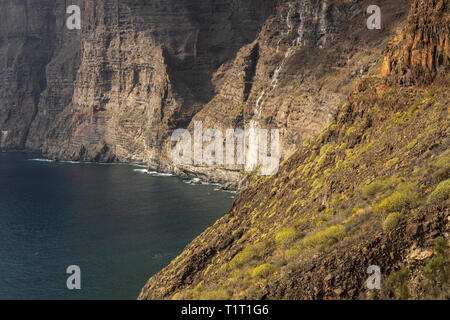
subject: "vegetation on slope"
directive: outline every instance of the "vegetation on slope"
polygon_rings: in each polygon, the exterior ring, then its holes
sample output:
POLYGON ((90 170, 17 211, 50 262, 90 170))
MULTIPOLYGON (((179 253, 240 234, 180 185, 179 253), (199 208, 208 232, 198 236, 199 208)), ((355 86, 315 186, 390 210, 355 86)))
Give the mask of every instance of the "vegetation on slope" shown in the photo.
MULTIPOLYGON (((412 228, 428 215, 432 214, 428 226, 435 224, 437 236, 448 229, 449 174, 450 170, 448 93, 445 89, 388 87, 379 78, 368 78, 361 82, 331 125, 318 136, 309 140, 288 160, 283 163, 278 174, 272 177, 254 177, 253 185, 237 197, 231 212, 193 242, 163 273, 156 276, 159 284, 152 293, 167 298, 200 299, 216 295, 220 298, 241 299, 272 297, 312 298, 338 296, 353 298, 365 291, 364 285, 347 293, 339 286, 326 290, 318 286, 310 292, 299 287, 299 296, 292 296, 280 288, 290 283, 294 286, 295 273, 312 267, 316 269, 315 276, 318 283, 328 276, 316 268, 331 268, 323 263, 331 254, 342 256, 366 240, 390 233, 394 237, 402 233, 398 228, 412 228)), ((365 270, 370 264, 383 264, 384 271, 394 271, 397 263, 403 262, 411 246, 408 240, 399 238, 405 247, 398 256, 385 261, 365 261, 358 271, 359 283, 366 277, 365 270)), ((426 243, 434 240, 426 237, 419 245, 427 253, 426 243)), ((394 291, 381 293, 387 296, 395 294, 394 291)), ((380 248, 380 252, 391 253, 380 248)), ((338 273, 339 262, 335 262, 338 273)), ((422 266, 430 262, 422 261, 422 266)))
MULTIPOLYGON (((432 85, 403 87, 391 78, 367 77, 358 84, 329 126, 318 135, 304 142, 294 154, 282 164, 278 173, 270 177, 252 176, 252 185, 238 195, 230 212, 196 239, 166 268, 151 278, 140 294, 141 299, 323 299, 336 298, 350 299, 363 298, 450 298, 448 238, 450 233, 449 196, 450 151, 449 147, 448 46, 442 59, 428 60, 421 66, 414 65, 411 84, 425 71, 429 74, 439 75, 439 84, 432 85), (372 265, 380 266, 382 276, 382 289, 372 291, 364 284, 369 276, 365 270, 372 265)), ((415 56, 430 57, 428 38, 416 37, 415 56)), ((389 64, 397 67, 399 59, 403 59, 402 47, 395 43, 389 64)), ((437 5, 431 0, 414 0, 412 17, 417 16, 417 9, 437 5)), ((433 21, 421 23, 429 28, 433 21)), ((441 36, 439 27, 433 31, 441 36)), ((401 68, 409 66, 404 61, 401 68)))

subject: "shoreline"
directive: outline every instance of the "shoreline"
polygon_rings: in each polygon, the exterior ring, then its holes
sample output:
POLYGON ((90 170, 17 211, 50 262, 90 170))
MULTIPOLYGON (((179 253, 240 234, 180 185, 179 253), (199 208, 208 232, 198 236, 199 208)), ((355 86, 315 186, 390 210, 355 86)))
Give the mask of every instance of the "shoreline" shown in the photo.
POLYGON ((204 171, 200 171, 205 167, 182 166, 176 167, 169 164, 163 164, 156 160, 148 160, 150 161, 154 161, 152 166, 149 162, 125 162, 117 161, 113 162, 91 161, 81 161, 66 159, 56 159, 48 158, 43 154, 42 150, 18 149, 0 149, 0 152, 5 153, 17 152, 18 153, 34 153, 39 159, 57 162, 79 164, 115 165, 129 165, 147 169, 148 171, 162 176, 171 175, 179 178, 183 180, 189 180, 193 182, 188 184, 201 184, 217 185, 221 190, 236 194, 241 190, 243 185, 242 183, 245 179, 241 176, 240 178, 235 177, 227 178, 230 177, 228 171, 232 173, 241 173, 237 170, 229 170, 222 168, 211 168, 204 171), (214 174, 218 170, 219 170, 219 174, 214 174))
MULTIPOLYGON (((201 179, 195 176, 191 177, 183 176, 168 172, 160 172, 156 170, 152 170, 148 165, 140 163, 112 162, 102 162, 84 161, 62 160, 49 159, 44 157, 40 158, 31 158, 26 161, 44 162, 53 163, 76 164, 97 165, 121 165, 125 166, 136 167, 137 168, 132 171, 157 177, 174 177, 179 179, 186 184, 191 185, 203 185, 216 186, 215 191, 221 191, 229 193, 236 195, 238 192, 238 190, 226 189, 224 185, 216 182, 209 182, 201 179)), ((22 154, 31 153, 40 153, 37 151, 33 151, 23 150, 19 151, 13 150, 2 150, 1 153, 24 153, 22 154)))

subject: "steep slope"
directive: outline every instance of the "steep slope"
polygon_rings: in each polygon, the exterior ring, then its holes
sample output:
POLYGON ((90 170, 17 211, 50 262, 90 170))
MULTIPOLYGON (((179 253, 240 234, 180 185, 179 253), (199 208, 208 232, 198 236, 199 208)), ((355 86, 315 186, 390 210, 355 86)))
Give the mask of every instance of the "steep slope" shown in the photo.
POLYGON ((88 1, 82 0, 71 2, 81 7, 82 31, 68 30, 65 25, 67 1, 50 1, 42 0, 28 1, 1 0, 0 4, 2 21, 0 27, 0 72, 2 84, 0 90, 0 148, 42 150, 46 156, 61 159, 100 161, 147 162, 155 167, 170 166, 170 146, 165 145, 173 129, 187 127, 192 118, 214 95, 215 87, 211 80, 213 73, 225 62, 231 60, 242 46, 254 40, 260 27, 272 12, 276 2, 267 0, 213 0, 182 1, 178 0, 144 1, 136 0, 121 1, 115 0, 88 1))
POLYGON ((59 112, 63 110, 71 101, 73 93, 73 84, 79 62, 79 34, 68 30, 64 28, 66 13, 65 1, 29 0, 23 1, 1 0, 0 6, 0 149, 22 149, 26 147, 32 149, 39 149, 42 145, 47 128, 59 112))
POLYGON ((55 123, 48 136, 44 148, 45 153, 51 157, 84 160, 135 162, 146 162, 161 169, 170 164, 170 149, 166 144, 173 130, 186 127, 194 115, 214 94, 214 87, 211 81, 211 75, 220 65, 231 58, 242 45, 253 40, 259 27, 270 13, 273 6, 273 1, 237 1, 233 0, 195 1, 164 0, 151 2, 110 0, 106 1, 85 1, 82 5, 85 17, 84 21, 81 65, 76 79, 74 97, 71 105, 55 123))
POLYGON ((48 158, 93 161, 143 162, 155 169, 196 176, 236 188, 242 177, 243 165, 190 166, 173 164, 171 157, 173 143, 170 138, 175 129, 192 128, 195 121, 202 121, 204 130, 255 127, 280 129, 283 159, 293 153, 297 144, 323 129, 332 119, 334 113, 360 77, 376 73, 382 62, 379 58, 390 37, 405 20, 408 9, 407 0, 393 0, 381 5, 383 13, 383 29, 369 31, 366 27, 368 0, 342 1, 307 0, 251 0, 200 0, 192 1, 170 0, 148 1, 129 0, 73 1, 82 8, 82 31, 73 31, 65 29, 66 1, 17 1, 1 0, 3 17, 0 32, 0 71, 2 82, 0 93, 0 149, 40 149, 48 158))
MULTIPOLYGON (((389 1, 381 6, 384 19, 383 29, 370 31, 366 27, 366 8, 370 5, 370 1, 334 1, 309 0, 305 1, 281 1, 277 7, 275 14, 267 19, 256 39, 239 50, 235 59, 222 65, 212 77, 218 92, 194 117, 189 126, 192 131, 194 121, 201 121, 204 128, 216 128, 224 132, 230 128, 257 128, 276 129, 280 131, 281 158, 284 159, 292 154, 298 144, 320 131, 329 124, 338 106, 345 102, 345 98, 357 81, 365 76, 377 73, 383 60, 379 59, 390 38, 406 19, 408 8, 408 1, 389 1)), ((196 165, 177 165, 177 173, 194 172, 206 178, 211 177, 216 178, 227 177, 236 182, 234 172, 244 170, 243 166, 218 165, 213 167, 204 167, 196 165)))
POLYGON ((449 115, 448 74, 450 52, 448 48, 449 26, 448 1, 413 0, 407 27, 388 45, 381 75, 363 78, 349 95, 329 126, 318 135, 303 142, 291 157, 283 163, 278 174, 270 177, 253 177, 252 185, 238 195, 230 212, 196 239, 167 267, 150 279, 140 294, 139 299, 341 299, 388 298, 450 298, 450 267, 448 241, 450 233, 449 197, 450 191, 449 115), (366 286, 367 268, 376 264, 381 270, 381 290, 371 290, 366 286))

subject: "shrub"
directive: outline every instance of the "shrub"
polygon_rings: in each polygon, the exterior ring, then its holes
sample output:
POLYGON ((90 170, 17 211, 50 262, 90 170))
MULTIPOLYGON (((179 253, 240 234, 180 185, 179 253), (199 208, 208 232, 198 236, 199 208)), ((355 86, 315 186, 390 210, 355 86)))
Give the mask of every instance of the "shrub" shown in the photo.
POLYGON ((411 207, 412 202, 411 197, 410 197, 406 194, 396 192, 393 194, 385 199, 377 206, 376 211, 390 212, 399 211, 406 209, 411 207))
POLYGON ((345 227, 342 225, 336 225, 330 227, 315 234, 309 237, 305 238, 302 242, 303 245, 312 247, 316 247, 323 246, 330 243, 330 241, 336 241, 340 239, 345 231, 345 227))
POLYGON ((448 300, 450 297, 449 285, 450 273, 450 266, 448 250, 448 244, 446 238, 440 237, 435 240, 434 247, 435 256, 427 262, 422 273, 426 279, 423 284, 425 291, 430 299, 443 299, 448 300))
POLYGON ((427 278, 431 280, 436 280, 436 278, 440 278, 437 282, 444 282, 444 283, 448 281, 450 277, 450 273, 448 255, 448 244, 446 238, 440 237, 435 240, 434 246, 434 250, 435 254, 434 258, 429 261, 424 268, 424 273, 427 278))
POLYGON ((346 132, 345 136, 349 136, 352 135, 357 132, 357 131, 356 127, 352 126, 353 127, 348 128, 346 132))
POLYGON ((444 156, 437 160, 435 164, 434 164, 437 169, 436 175, 440 178, 444 178, 448 176, 450 172, 450 156, 445 156, 444 154, 444 156))
POLYGON ((297 249, 289 249, 285 251, 284 256, 284 257, 286 261, 290 261, 296 258, 299 254, 299 250, 297 249))
POLYGON ((396 227, 403 216, 403 214, 399 212, 392 212, 385 218, 382 224, 383 230, 385 231, 389 231, 395 228, 396 227))
POLYGON ((322 146, 320 150, 320 156, 324 155, 324 154, 328 153, 334 149, 332 148, 334 148, 332 144, 328 143, 328 144, 322 146))
POLYGON ((376 181, 368 185, 363 186, 361 190, 361 191, 365 198, 371 198, 378 194, 379 193, 386 190, 389 186, 384 182, 386 181, 376 181))
POLYGON ((442 202, 448 199, 449 198, 450 190, 450 178, 446 180, 439 183, 435 190, 429 195, 428 199, 428 203, 437 203, 442 202))
POLYGON ((394 212, 400 212, 409 209, 413 207, 418 197, 418 195, 413 184, 405 183, 398 187, 396 191, 391 195, 383 200, 375 209, 375 212, 387 212, 385 213, 394 212))
POLYGON ((195 297, 199 296, 203 290, 202 282, 204 281, 200 282, 194 289, 193 288, 192 295, 195 297))
POLYGON ((200 300, 226 300, 229 298, 229 294, 225 290, 221 289, 217 290, 206 292, 200 297, 200 300))
POLYGON ((388 278, 388 283, 390 288, 394 293, 396 297, 400 299, 404 299, 408 298, 409 294, 407 284, 408 286, 408 279, 409 273, 408 269, 405 268, 407 267, 402 266, 400 270, 396 272, 391 273, 388 278))
POLYGON ((332 144, 327 144, 323 146, 322 147, 320 150, 319 158, 317 161, 316 167, 318 170, 321 166, 322 167, 326 160, 329 153, 333 151, 334 147, 332 144))
POLYGON ((390 168, 399 162, 399 158, 395 157, 396 158, 393 158, 387 161, 384 165, 385 168, 390 168))
POLYGON ((411 141, 409 144, 408 142, 407 149, 411 150, 412 149, 416 146, 417 142, 417 140, 415 140, 411 141))
POLYGON ((231 269, 237 268, 252 260, 254 258, 258 256, 263 252, 265 248, 265 244, 263 243, 257 243, 246 248, 239 253, 235 255, 231 261, 230 261, 229 265, 231 269))
POLYGON ((291 227, 292 228, 286 228, 276 234, 275 239, 276 243, 283 246, 287 246, 289 245, 296 240, 298 235, 296 229, 291 227))
POLYGON ((172 297, 171 300, 179 300, 181 299, 181 295, 180 292, 175 293, 172 297))
POLYGON ((384 180, 378 180, 371 183, 362 187, 361 190, 362 193, 365 198, 372 198, 378 194, 386 191, 392 188, 393 188, 400 183, 400 179, 392 177, 393 178, 382 179, 384 180))
POLYGON ((251 273, 252 277, 262 279, 266 278, 271 274, 273 273, 275 269, 273 265, 269 264, 263 264, 253 269, 251 273))
POLYGON ((311 142, 310 139, 306 139, 308 140, 304 140, 302 144, 303 147, 306 148, 310 145, 311 142))

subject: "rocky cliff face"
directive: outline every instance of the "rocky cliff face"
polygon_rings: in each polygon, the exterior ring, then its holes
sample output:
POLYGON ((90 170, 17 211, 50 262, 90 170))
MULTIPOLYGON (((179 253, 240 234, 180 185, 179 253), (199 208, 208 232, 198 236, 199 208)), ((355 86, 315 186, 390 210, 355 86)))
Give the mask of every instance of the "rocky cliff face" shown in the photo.
POLYGON ((166 143, 173 129, 187 127, 192 118, 213 95, 215 89, 211 79, 213 72, 222 64, 233 57, 240 47, 254 38, 258 29, 271 10, 272 2, 240 1, 155 1, 151 2, 131 1, 86 1, 84 5, 86 26, 83 30, 81 65, 77 77, 72 105, 54 125, 43 149, 49 156, 82 160, 147 162, 156 167, 170 166, 170 147, 166 143))
POLYGON ((79 34, 64 29, 66 8, 63 1, 19 1, 1 0, 0 6, 0 149, 22 149, 26 147, 34 149, 39 149, 44 141, 48 126, 56 116, 60 112, 71 102, 76 71, 79 63, 79 34))
MULTIPOLYGON (((171 161, 171 134, 178 128, 193 129, 196 121, 202 121, 204 129, 253 128, 275 128, 280 130, 282 158, 288 158, 275 176, 262 178, 250 173, 244 183, 252 185, 237 198, 230 213, 193 242, 172 264, 151 279, 139 298, 372 298, 373 292, 361 289, 368 262, 378 264, 388 273, 395 274, 403 263, 409 271, 410 288, 416 298, 430 290, 421 284, 426 277, 432 285, 446 287, 428 272, 442 274, 442 270, 432 270, 434 259, 442 258, 447 249, 441 244, 434 254, 432 246, 438 236, 448 237, 448 109, 449 27, 448 0, 413 0, 408 18, 410 2, 406 0, 385 1, 381 4, 382 30, 368 30, 366 8, 373 2, 364 0, 339 1, 321 0, 153 0, 78 0, 70 2, 82 8, 82 31, 66 30, 65 25, 67 2, 62 0, 0 0, 0 149, 40 149, 49 158, 88 161, 114 161, 146 163, 153 168, 202 178, 236 187, 242 177, 243 165, 178 165, 171 161)), ((385 289, 377 297, 393 297, 395 293, 385 289)))
POLYGON ((274 1, 238 1, 234 0, 204 1, 114 1, 80 1, 76 2, 82 9, 82 32, 70 31, 64 28, 66 1, 29 1, 19 4, 14 1, 4 1, 0 3, 4 17, 1 28, 2 88, 1 118, 2 130, 2 148, 8 149, 17 148, 42 149, 48 157, 80 160, 148 162, 156 166, 170 165, 164 143, 175 128, 187 127, 192 118, 214 94, 215 88, 211 80, 213 73, 225 62, 232 59, 241 46, 253 40, 258 30, 274 7, 274 1))
POLYGON ((411 11, 408 21, 408 26, 402 34, 394 38, 387 49, 385 58, 383 62, 382 75, 386 77, 389 84, 396 83, 403 85, 422 84, 426 84, 435 79, 439 82, 444 82, 449 71, 450 63, 449 50, 449 42, 450 22, 448 12, 448 0, 433 1, 432 3, 416 0, 412 2, 411 11))
POLYGON ((69 31, 64 27, 66 2, 62 1, 26 1, 19 5, 14 1, 2 0, 4 16, 1 35, 2 81, 2 99, 0 116, 2 149, 25 148, 42 150, 47 157, 72 160, 142 162, 156 169, 197 176, 236 187, 245 166, 228 166, 174 165, 171 159, 171 134, 178 128, 193 128, 194 121, 202 121, 204 129, 215 128, 219 129, 260 127, 281 129, 282 157, 290 155, 299 143, 326 126, 354 83, 364 75, 376 73, 380 63, 379 56, 390 36, 406 17, 406 1, 396 0, 382 6, 385 22, 382 31, 368 31, 365 26, 367 1, 358 0, 350 2, 316 0, 300 1, 240 1, 236 0, 194 1, 163 0, 150 2, 106 0, 102 1, 77 1, 82 9, 82 31, 69 31))
MULTIPOLYGON (((245 128, 276 128, 280 130, 281 138, 281 154, 282 160, 289 156, 302 142, 325 127, 332 119, 337 109, 344 101, 351 88, 361 77, 378 73, 381 62, 380 57, 390 37, 405 20, 408 9, 407 1, 392 1, 382 6, 384 24, 382 31, 369 31, 366 27, 367 16, 364 11, 371 4, 366 1, 355 1, 349 2, 313 0, 309 1, 287 1, 279 3, 273 16, 267 19, 256 39, 241 49, 234 60, 222 65, 212 78, 217 85, 217 93, 194 117, 193 121, 203 121, 204 127, 219 128, 225 133, 226 128, 240 127, 245 128)), ((202 168, 190 166, 178 167, 182 170, 199 172, 202 168)), ((222 167, 215 167, 214 171, 219 173, 222 167)))
POLYGON ((450 250, 448 242, 450 235, 450 180, 448 72, 446 68, 449 51, 445 44, 448 40, 447 24, 449 3, 430 0, 413 1, 408 23, 401 28, 379 60, 380 74, 366 76, 358 82, 327 128, 304 142, 281 166, 278 174, 270 177, 251 176, 251 185, 237 196, 230 212, 193 241, 171 264, 151 278, 142 290, 139 299, 430 299, 450 299, 450 250), (367 284, 371 272, 369 266, 376 266, 380 273, 380 286, 377 290, 367 284), (415 35, 413 43, 396 41, 408 38, 411 33, 415 35))

